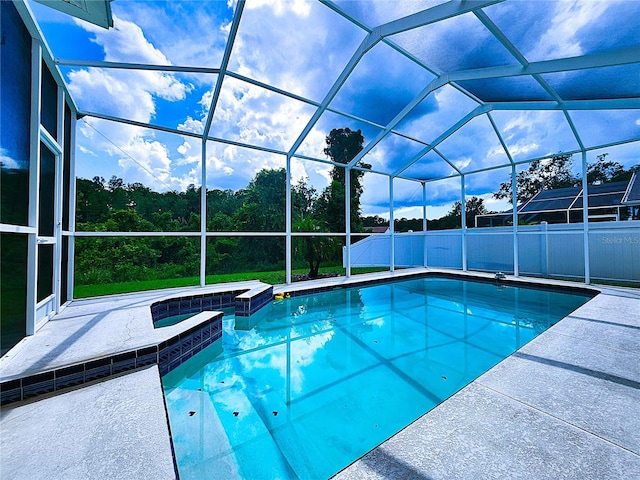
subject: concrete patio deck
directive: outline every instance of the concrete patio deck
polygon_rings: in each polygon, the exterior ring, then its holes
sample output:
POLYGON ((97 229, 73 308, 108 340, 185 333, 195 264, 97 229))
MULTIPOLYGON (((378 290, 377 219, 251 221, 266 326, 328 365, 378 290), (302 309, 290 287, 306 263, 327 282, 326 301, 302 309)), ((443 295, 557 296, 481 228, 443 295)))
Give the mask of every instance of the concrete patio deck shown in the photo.
MULTIPOLYGON (((598 287, 600 294, 442 404, 336 475, 336 479, 391 478, 446 479, 451 478, 573 478, 577 479, 640 478, 640 290, 598 287)), ((71 389, 3 407, 0 413, 0 478, 174 478, 170 437, 157 366, 148 366, 71 389)), ((0 376, 2 380, 74 363, 139 345, 151 319, 146 313, 151 303, 167 296, 203 290, 191 288, 73 301, 64 311, 0 360, 0 376)), ((366 279, 396 278, 427 271, 421 268, 354 277, 329 279, 286 287, 287 291, 342 285, 366 279)), ((576 284, 525 279, 527 283, 553 284, 564 287, 576 284)), ((469 274, 473 277, 492 278, 485 274, 469 274)))

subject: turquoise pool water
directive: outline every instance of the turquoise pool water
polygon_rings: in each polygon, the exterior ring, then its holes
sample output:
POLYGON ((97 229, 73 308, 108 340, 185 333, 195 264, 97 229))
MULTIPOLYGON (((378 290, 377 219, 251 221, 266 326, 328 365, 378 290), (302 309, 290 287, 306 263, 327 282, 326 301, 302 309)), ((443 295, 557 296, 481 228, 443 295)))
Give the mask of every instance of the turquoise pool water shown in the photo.
POLYGON ((320 479, 330 477, 456 392, 589 299, 587 296, 443 278, 427 278, 292 298, 273 303, 248 319, 224 315, 224 338, 163 378, 175 453, 181 479, 230 478, 274 479, 279 478, 320 479))

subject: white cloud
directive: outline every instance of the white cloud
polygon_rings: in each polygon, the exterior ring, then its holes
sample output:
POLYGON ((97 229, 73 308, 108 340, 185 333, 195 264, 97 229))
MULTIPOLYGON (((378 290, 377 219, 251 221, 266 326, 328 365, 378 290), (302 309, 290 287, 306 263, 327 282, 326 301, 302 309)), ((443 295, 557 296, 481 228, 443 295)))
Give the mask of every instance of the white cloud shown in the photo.
POLYGON ((19 165, 17 161, 6 154, 8 153, 6 149, 0 147, 0 164, 3 169, 9 169, 14 170, 19 169, 19 165))
POLYGON ((489 193, 481 195, 476 195, 484 200, 484 205, 488 211, 501 212, 505 211, 511 208, 511 204, 505 199, 495 199, 492 193, 489 193))
POLYGON ((469 157, 464 157, 466 158, 462 158, 454 160, 454 164, 457 168, 461 170, 465 170, 473 161, 473 159, 469 157))
POLYGON ((161 182, 166 183, 171 181, 170 172, 171 161, 168 155, 167 149, 164 145, 157 141, 152 141, 136 136, 128 144, 121 147, 121 151, 112 150, 112 155, 119 156, 118 165, 126 172, 129 168, 141 169, 149 176, 161 182), (123 150, 127 155, 122 155, 123 150))
POLYGON ((247 9, 256 9, 266 7, 270 8, 277 17, 281 17, 290 11, 301 17, 305 17, 309 16, 311 9, 311 3, 307 0, 253 0, 247 3, 247 9))
POLYGON ((180 154, 185 155, 191 150, 191 145, 189 142, 185 141, 184 143, 177 148, 177 150, 180 154))
POLYGON ((566 0, 557 3, 554 17, 550 23, 548 29, 540 38, 537 44, 533 45, 525 55, 535 58, 546 59, 578 56, 584 52, 576 36, 578 32, 584 27, 590 24, 606 10, 611 2, 601 1, 586 1, 566 0))
POLYGON ((126 78, 116 78, 120 76, 101 70, 92 68, 87 70, 80 70, 72 71, 69 75, 69 90, 77 102, 81 110, 95 111, 101 113, 106 113, 141 122, 148 122, 155 113, 155 105, 151 92, 136 85, 130 75, 125 74, 126 78))
MULTIPOLYGON (((70 73, 70 90, 79 104, 85 103, 111 111, 129 118, 125 113, 133 109, 133 119, 147 121, 155 112, 153 97, 158 97, 170 101, 181 101, 193 87, 176 79, 174 75, 160 72, 128 70, 105 70, 92 68, 85 70, 77 70, 70 73)), ((92 41, 100 46, 104 51, 104 61, 167 65, 171 64, 166 56, 146 39, 141 28, 133 22, 125 20, 114 15, 114 29, 106 30, 78 21, 78 24, 94 35, 92 41)))
MULTIPOLYGON (((146 123, 150 122, 156 114, 156 103, 158 98, 172 102, 184 100, 194 86, 180 82, 174 75, 159 72, 128 70, 111 70, 91 68, 71 71, 69 75, 69 89, 81 110, 95 111, 146 123)), ((159 141, 152 130, 127 125, 88 119, 88 123, 97 128, 98 132, 84 123, 79 124, 78 149, 83 156, 98 156, 104 159, 99 167, 93 166, 95 170, 105 170, 110 158, 116 161, 117 169, 111 166, 105 176, 117 175, 125 178, 126 182, 140 181, 160 190, 176 187, 185 183, 173 173, 173 164, 168 145, 159 141)), ((77 23, 93 34, 93 41, 102 47, 105 53, 105 60, 161 64, 170 64, 165 55, 146 39, 140 27, 134 23, 115 16, 114 20, 115 28, 108 31, 81 22, 77 23)), ((176 151, 185 158, 177 160, 176 165, 184 165, 193 160, 186 156, 189 144, 185 141, 176 151)))
POLYGON ((540 147, 538 144, 529 142, 526 140, 520 140, 514 144, 509 145, 509 150, 511 154, 515 157, 520 155, 524 155, 526 156, 531 153, 537 151, 540 147))
POLYGON ((314 100, 321 100, 346 64, 353 51, 364 36, 364 33, 324 6, 316 2, 276 0, 247 2, 229 67, 237 72, 314 100), (273 28, 263 28, 268 24, 273 28))
POLYGON ((78 143, 77 147, 82 153, 96 157, 98 156, 94 153, 94 152, 82 145, 79 145, 78 143))
POLYGON ((568 151, 579 148, 575 136, 571 130, 562 112, 554 111, 521 111, 517 112, 494 112, 493 117, 503 137, 512 156, 523 158, 533 158, 561 151, 568 151))

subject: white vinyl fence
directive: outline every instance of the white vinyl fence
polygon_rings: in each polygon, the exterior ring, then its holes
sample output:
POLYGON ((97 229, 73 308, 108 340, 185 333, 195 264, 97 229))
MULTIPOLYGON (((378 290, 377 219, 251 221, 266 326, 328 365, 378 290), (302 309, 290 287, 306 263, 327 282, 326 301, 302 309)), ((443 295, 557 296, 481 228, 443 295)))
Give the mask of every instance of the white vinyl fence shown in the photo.
MULTIPOLYGON (((584 233, 582 224, 556 224, 550 225, 544 224, 518 227, 518 248, 519 274, 529 276, 581 280, 585 279, 584 233)), ((592 280, 621 282, 640 285, 640 221, 589 223, 588 243, 590 276, 592 280)), ((425 232, 394 233, 393 238, 395 248, 393 255, 393 266, 398 268, 422 266, 463 269, 463 237, 461 229, 426 232, 426 250, 425 252, 425 232)), ((514 273, 514 238, 512 227, 468 228, 465 235, 466 245, 467 269, 480 271, 514 273)), ((374 234, 351 246, 351 267, 390 266, 392 261, 391 250, 392 234, 374 234)))

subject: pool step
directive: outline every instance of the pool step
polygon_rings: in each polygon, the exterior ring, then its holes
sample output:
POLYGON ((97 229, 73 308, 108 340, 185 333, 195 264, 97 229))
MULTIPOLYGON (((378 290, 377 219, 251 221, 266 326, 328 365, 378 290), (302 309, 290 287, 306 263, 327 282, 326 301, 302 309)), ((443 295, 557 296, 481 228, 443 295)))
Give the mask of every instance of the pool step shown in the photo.
POLYGON ((241 477, 240 468, 231 452, 233 448, 226 434, 224 426, 211 402, 208 392, 177 388, 165 395, 167 407, 171 414, 169 418, 176 460, 181 480, 207 478, 212 475, 216 478, 232 479, 241 477), (198 449, 192 446, 198 444, 198 449))

